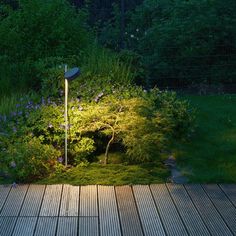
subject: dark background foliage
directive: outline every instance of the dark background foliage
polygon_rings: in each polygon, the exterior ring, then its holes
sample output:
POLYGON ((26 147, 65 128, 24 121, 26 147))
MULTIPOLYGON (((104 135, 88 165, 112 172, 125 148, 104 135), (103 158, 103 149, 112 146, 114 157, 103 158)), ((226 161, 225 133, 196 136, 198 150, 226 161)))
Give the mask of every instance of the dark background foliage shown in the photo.
POLYGON ((93 38, 90 34, 86 22, 87 15, 85 11, 81 10, 77 11, 71 7, 69 3, 63 0, 47 1, 23 1, 18 2, 16 10, 10 8, 13 2, 9 5, 1 5, 2 10, 5 14, 0 21, 0 72, 1 92, 13 90, 17 87, 17 90, 28 88, 39 90, 41 86, 42 70, 61 65, 66 62, 74 62, 76 57, 80 57, 83 53, 84 49, 92 42, 93 38), (45 68, 41 68, 43 64, 45 68))
POLYGON ((151 87, 156 85, 160 87, 166 87, 183 88, 188 87, 192 88, 216 85, 222 85, 226 87, 235 83, 236 67, 236 2, 233 0, 222 1, 218 0, 202 0, 198 1, 194 0, 187 1, 183 0, 168 1, 164 0, 158 0, 130 1, 121 0, 119 1, 92 1, 80 5, 80 7, 86 5, 91 19, 89 23, 94 27, 100 42, 105 46, 117 50, 130 50, 129 55, 135 55, 137 65, 143 69, 141 77, 145 77, 145 80, 139 78, 139 82, 146 86, 151 87))
MULTIPOLYGON (((4 71, 5 75, 14 71, 18 74, 11 77, 16 77, 25 70, 30 78, 36 71, 30 71, 35 60, 34 55, 38 58, 61 56, 65 57, 78 56, 80 52, 74 52, 75 48, 83 49, 87 41, 94 37, 104 46, 120 52, 133 63, 138 71, 136 82, 149 88, 153 86, 175 88, 190 88, 199 90, 203 87, 211 86, 228 87, 236 84, 235 78, 236 72, 236 2, 232 0, 223 1, 217 0, 177 0, 173 1, 167 0, 120 0, 86 1, 70 0, 70 4, 76 7, 74 11, 68 10, 68 4, 61 0, 61 9, 55 10, 61 14, 56 14, 53 8, 47 9, 48 3, 36 10, 37 6, 36 1, 29 1, 3 0, 4 5, 1 9, 1 27, 6 29, 1 31, 1 63, 4 68, 10 63, 14 65, 8 70, 4 71), (83 31, 86 27, 82 22, 86 22, 93 30, 94 36, 89 35, 83 31), (48 10, 48 16, 40 23, 34 24, 39 18, 42 12, 48 10), (55 31, 53 27, 55 21, 61 21, 61 27, 55 31), (31 13, 38 12, 38 14, 26 15, 24 9, 31 7, 31 13), (74 20, 68 21, 68 14, 76 16, 74 20), (22 9, 22 12, 11 13, 18 8, 22 9), (34 36, 29 40, 29 35, 33 30, 34 36), (45 21, 52 22, 44 27, 45 21), (17 30, 22 31, 21 35, 16 34, 17 30), (12 30, 8 32, 9 26, 12 30)), ((32 84, 30 80, 24 82, 30 86, 39 87, 38 81, 32 84)), ((15 78, 14 83, 19 80, 15 78)))

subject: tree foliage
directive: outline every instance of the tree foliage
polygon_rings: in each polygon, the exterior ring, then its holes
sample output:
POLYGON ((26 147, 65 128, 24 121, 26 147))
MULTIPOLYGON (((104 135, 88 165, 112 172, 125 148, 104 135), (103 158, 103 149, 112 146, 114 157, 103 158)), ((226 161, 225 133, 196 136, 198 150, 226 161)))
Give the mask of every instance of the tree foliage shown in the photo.
MULTIPOLYGON (((96 157, 102 153, 104 154, 104 164, 109 163, 109 154, 115 147, 119 146, 119 152, 124 153, 127 158, 122 161, 140 163, 158 160, 163 151, 167 151, 173 141, 186 138, 186 134, 190 132, 192 121, 192 116, 186 103, 178 100, 175 95, 167 92, 162 92, 156 89, 149 92, 144 91, 140 88, 134 88, 131 90, 123 88, 122 92, 116 91, 114 88, 113 93, 101 93, 97 95, 98 99, 93 97, 89 100, 88 98, 72 99, 69 104, 69 126, 65 127, 64 116, 64 111, 62 101, 53 99, 43 99, 37 102, 29 101, 18 104, 16 111, 6 117, 1 117, 0 122, 1 126, 0 130, 1 134, 0 147, 2 151, 0 160, 3 162, 3 166, 10 166, 10 160, 23 168, 27 166, 21 158, 25 159, 28 154, 27 148, 31 147, 31 140, 34 140, 45 152, 32 151, 32 155, 37 156, 39 160, 44 160, 52 165, 55 170, 57 164, 56 159, 63 160, 65 129, 68 128, 69 156, 69 163, 72 165, 96 161, 96 157), (46 159, 46 154, 52 153, 46 159), (15 155, 16 151, 20 154, 15 155), (14 152, 8 150, 15 150, 14 152)), ((48 166, 45 170, 45 175, 48 175, 48 166)), ((35 169, 36 163, 31 163, 35 169)), ((35 174, 35 178, 42 176, 35 174)), ((24 176, 27 178, 28 174, 24 176)))
MULTIPOLYGON (((220 0, 188 0, 190 1, 180 0, 171 1, 165 0, 145 0, 142 4, 136 7, 135 11, 130 11, 126 16, 126 23, 125 42, 126 48, 139 54, 150 86, 158 85, 161 86, 178 86, 180 83, 182 86, 203 83, 211 84, 228 83, 235 83, 236 53, 236 2, 232 0, 224 2, 220 0)), ((104 30, 101 35, 102 42, 107 46, 115 48, 118 43, 117 33, 120 26, 116 23, 116 19, 119 15, 115 14, 113 19, 105 25, 104 30)))
MULTIPOLYGON (((19 9, 9 11, 8 15, 0 20, 0 57, 1 65, 0 69, 1 75, 1 81, 9 80, 9 85, 13 83, 19 87, 40 88, 41 73, 40 73, 41 65, 53 67, 56 65, 71 61, 74 57, 80 58, 88 44, 92 41, 92 37, 86 25, 86 12, 82 10, 76 11, 67 1, 63 0, 48 1, 38 0, 29 1, 23 0, 19 2, 19 9)), ((8 5, 2 5, 6 7, 8 5)))

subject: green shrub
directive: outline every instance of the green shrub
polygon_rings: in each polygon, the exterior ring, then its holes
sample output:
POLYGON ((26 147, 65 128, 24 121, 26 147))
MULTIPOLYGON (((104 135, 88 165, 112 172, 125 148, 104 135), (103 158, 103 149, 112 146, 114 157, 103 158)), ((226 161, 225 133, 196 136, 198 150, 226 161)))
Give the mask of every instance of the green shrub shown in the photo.
POLYGON ((38 138, 34 137, 27 141, 26 140, 17 142, 17 140, 13 143, 9 143, 5 152, 1 153, 1 169, 9 170, 8 171, 12 178, 19 181, 30 181, 41 178, 47 176, 51 173, 53 173, 58 162, 58 159, 61 155, 60 151, 56 150, 52 145, 43 145, 38 138))
POLYGON ((74 157, 74 161, 76 165, 82 163, 80 162, 88 161, 88 158, 96 149, 94 140, 92 138, 84 137, 79 140, 79 141, 74 144, 73 143, 70 147, 70 152, 74 157))
MULTIPOLYGON (((127 60, 123 60, 120 56, 109 50, 101 48, 95 41, 84 51, 80 61, 77 56, 70 57, 66 60, 69 66, 72 65, 79 65, 81 72, 80 77, 71 83, 69 89, 70 90, 69 95, 72 97, 81 96, 86 97, 89 99, 97 94, 102 90, 110 93, 112 88, 109 83, 113 83, 113 87, 129 86, 132 82, 136 72, 133 67, 132 71, 127 60)), ((64 94, 64 73, 63 60, 66 58, 56 57, 50 57, 43 60, 37 60, 35 67, 36 74, 39 75, 41 83, 41 94, 46 97, 50 96, 59 97, 64 94)))
MULTIPOLYGON (((103 152, 105 156, 105 163, 109 162, 109 154, 117 144, 120 146, 120 151, 127 154, 129 158, 129 162, 140 162, 153 161, 157 160, 162 152, 168 150, 172 142, 186 137, 192 124, 192 115, 186 103, 178 100, 175 94, 167 92, 162 92, 156 89, 147 92, 138 87, 133 87, 133 89, 123 87, 122 90, 114 90, 110 93, 100 93, 95 97, 91 96, 89 100, 86 96, 79 99, 72 99, 69 103, 69 130, 68 134, 69 152, 69 163, 75 165, 89 161, 96 161, 95 157, 103 152)), ((40 143, 40 147, 52 151, 55 149, 62 153, 64 152, 64 106, 61 100, 53 99, 41 99, 40 103, 29 101, 21 105, 21 113, 19 110, 6 118, 1 118, 1 128, 0 132, 6 134, 11 143, 0 144, 5 149, 11 149, 12 146, 16 148, 16 153, 21 143, 23 148, 28 145, 28 143, 34 136, 40 143)), ((15 156, 11 151, 9 155, 15 156)), ((19 153, 24 152, 19 149, 19 153)))
POLYGON ((13 89, 12 84, 18 89, 26 89, 30 88, 39 89, 41 85, 41 77, 45 70, 55 66, 55 62, 64 63, 68 63, 68 59, 76 55, 80 57, 87 46, 92 42, 93 38, 86 25, 87 16, 85 11, 81 10, 77 12, 73 8, 66 0, 45 1, 41 0, 33 0, 31 1, 23 0, 19 2, 19 8, 10 12, 7 16, 0 20, 0 48, 1 54, 0 75, 2 74, 0 81, 2 85, 6 79, 11 82, 7 86, 13 89))

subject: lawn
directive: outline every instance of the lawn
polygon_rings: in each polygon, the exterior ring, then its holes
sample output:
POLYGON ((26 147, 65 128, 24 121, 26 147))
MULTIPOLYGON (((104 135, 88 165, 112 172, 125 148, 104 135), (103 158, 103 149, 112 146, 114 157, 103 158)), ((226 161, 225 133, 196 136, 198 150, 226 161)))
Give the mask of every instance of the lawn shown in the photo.
POLYGON ((196 107, 196 132, 187 144, 185 143, 176 147, 175 152, 178 164, 182 169, 185 174, 189 175, 191 182, 209 183, 236 182, 236 95, 211 95, 207 96, 185 96, 184 98, 188 99, 192 107, 196 107))

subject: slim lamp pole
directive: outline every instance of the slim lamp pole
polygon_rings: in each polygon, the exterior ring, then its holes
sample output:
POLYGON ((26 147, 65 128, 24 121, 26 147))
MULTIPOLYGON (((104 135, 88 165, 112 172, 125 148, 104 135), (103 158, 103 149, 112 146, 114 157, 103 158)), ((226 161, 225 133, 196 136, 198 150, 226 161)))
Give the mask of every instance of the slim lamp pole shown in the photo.
POLYGON ((68 131, 69 127, 68 122, 68 85, 69 81, 71 81, 77 78, 80 74, 80 69, 77 67, 70 69, 72 70, 67 71, 67 65, 65 65, 64 71, 65 71, 64 75, 65 79, 65 115, 64 113, 65 119, 65 165, 67 168, 68 162, 68 147, 67 149, 68 143, 68 131))
MULTIPOLYGON (((68 123, 68 109, 67 111, 68 103, 68 81, 65 77, 65 165, 66 167, 68 163, 67 150, 67 137, 68 133, 67 135, 68 123)), ((67 65, 65 65, 65 74, 67 71, 67 65)))

